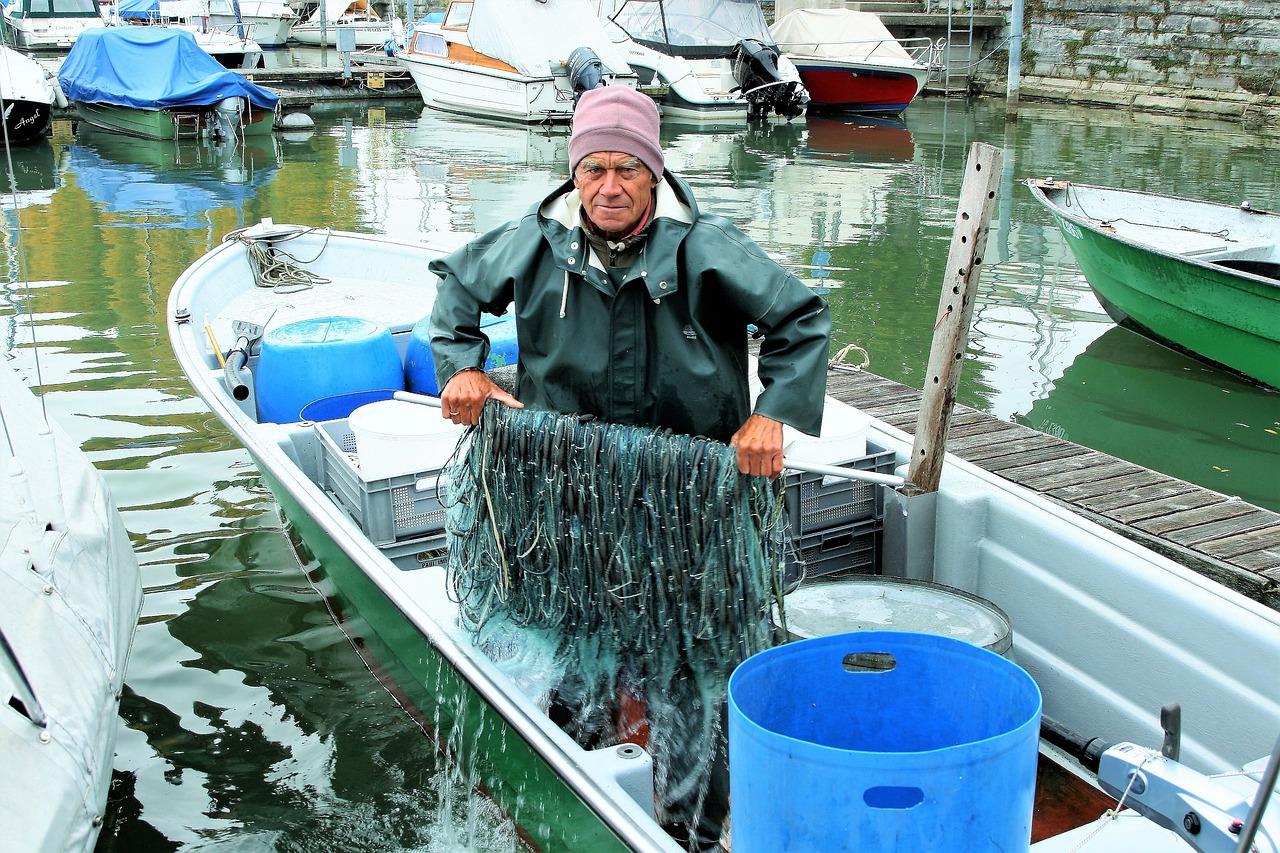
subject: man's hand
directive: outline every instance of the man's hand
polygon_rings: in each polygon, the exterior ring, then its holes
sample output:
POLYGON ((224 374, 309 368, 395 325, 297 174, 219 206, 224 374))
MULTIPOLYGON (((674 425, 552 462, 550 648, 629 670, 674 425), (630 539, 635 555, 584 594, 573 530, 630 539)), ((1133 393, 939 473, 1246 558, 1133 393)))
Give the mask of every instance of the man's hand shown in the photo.
POLYGON ((775 477, 781 473, 783 466, 783 428, 781 423, 758 414, 752 414, 730 440, 730 445, 736 447, 739 468, 742 474, 760 476, 775 477))
POLYGON ((477 423, 486 400, 491 398, 514 408, 523 408, 523 404, 510 394, 500 388, 481 370, 472 369, 458 372, 447 383, 440 395, 442 415, 456 424, 473 425, 477 423))

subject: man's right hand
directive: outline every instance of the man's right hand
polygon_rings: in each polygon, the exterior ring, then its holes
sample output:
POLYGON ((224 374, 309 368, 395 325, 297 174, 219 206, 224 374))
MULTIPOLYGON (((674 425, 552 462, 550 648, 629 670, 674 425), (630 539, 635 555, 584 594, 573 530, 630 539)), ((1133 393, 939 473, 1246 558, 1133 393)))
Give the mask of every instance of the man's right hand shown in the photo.
POLYGON ((473 425, 477 423, 486 400, 491 398, 513 408, 523 408, 523 404, 510 394, 496 385, 483 370, 476 369, 468 369, 456 373, 447 383, 440 395, 442 415, 456 424, 473 425))

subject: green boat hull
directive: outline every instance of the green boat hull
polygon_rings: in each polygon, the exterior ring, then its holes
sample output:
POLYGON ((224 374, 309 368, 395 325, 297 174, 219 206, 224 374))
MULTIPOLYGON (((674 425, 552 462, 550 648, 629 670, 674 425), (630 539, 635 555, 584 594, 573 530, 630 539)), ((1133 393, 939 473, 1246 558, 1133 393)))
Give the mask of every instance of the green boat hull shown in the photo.
POLYGON ((1224 367, 1269 386, 1280 388, 1280 281, 1238 271, 1199 259, 1159 250, 1110 234, 1106 222, 1066 214, 1061 207, 1038 196, 1050 211, 1088 283, 1110 317, 1118 323, 1175 348, 1224 367))
MULTIPOLYGON (((169 140, 197 135, 199 113, 212 108, 185 110, 148 110, 103 103, 89 103, 76 101, 74 106, 81 119, 98 128, 127 135, 156 140, 169 140), (190 118, 186 121, 175 119, 176 115, 190 118)), ((247 136, 269 135, 274 127, 275 111, 253 108, 249 115, 249 121, 243 128, 243 134, 247 136)))
MULTIPOLYGON (((288 492, 268 476, 267 480, 294 532, 311 555, 312 581, 326 598, 334 617, 378 678, 436 740, 438 745, 464 774, 464 784, 478 785, 511 818, 530 847, 544 853, 620 853, 629 849, 452 666, 436 647, 400 611, 288 492)), ((418 571, 440 571, 430 567, 418 571)))

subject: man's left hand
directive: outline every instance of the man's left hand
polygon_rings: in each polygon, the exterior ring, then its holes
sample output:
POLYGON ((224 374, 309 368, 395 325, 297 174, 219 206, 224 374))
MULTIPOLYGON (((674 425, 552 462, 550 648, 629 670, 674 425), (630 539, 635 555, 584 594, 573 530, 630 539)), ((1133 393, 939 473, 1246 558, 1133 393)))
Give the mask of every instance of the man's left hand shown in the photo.
POLYGON ((781 473, 783 466, 783 428, 781 423, 758 414, 753 414, 731 438, 730 445, 736 447, 739 469, 744 474, 757 476, 776 477, 781 473))

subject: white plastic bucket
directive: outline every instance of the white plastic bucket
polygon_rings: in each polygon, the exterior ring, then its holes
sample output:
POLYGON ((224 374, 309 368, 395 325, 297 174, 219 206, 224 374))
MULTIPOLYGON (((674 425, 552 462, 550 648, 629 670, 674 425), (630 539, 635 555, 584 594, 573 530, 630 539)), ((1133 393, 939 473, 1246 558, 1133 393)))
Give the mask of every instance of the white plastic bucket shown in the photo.
POLYGON ((361 406, 351 413, 348 423, 354 434, 361 478, 367 481, 440 470, 453 454, 465 428, 442 417, 439 409, 399 400, 381 400, 361 406))
POLYGON ((823 421, 820 434, 816 437, 804 434, 788 426, 784 426, 784 443, 786 456, 794 460, 821 464, 838 465, 866 455, 866 442, 871 420, 869 415, 859 409, 829 396, 825 398, 823 421))

